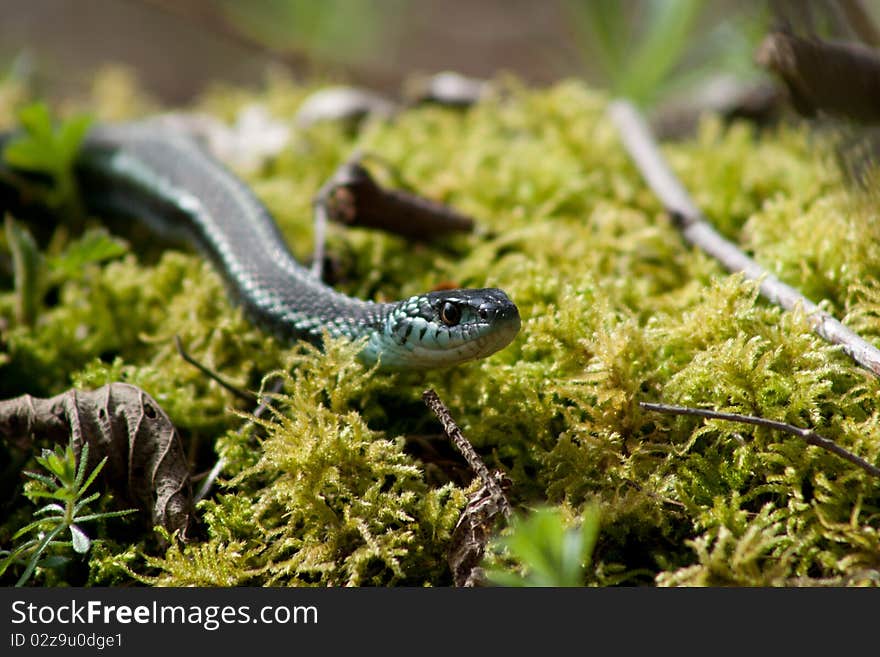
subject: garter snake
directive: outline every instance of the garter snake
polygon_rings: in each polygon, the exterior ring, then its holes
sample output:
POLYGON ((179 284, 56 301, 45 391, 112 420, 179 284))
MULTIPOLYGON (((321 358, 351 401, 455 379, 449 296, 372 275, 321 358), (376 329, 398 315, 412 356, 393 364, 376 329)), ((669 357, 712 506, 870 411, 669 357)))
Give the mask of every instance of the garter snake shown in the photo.
POLYGON ((503 291, 495 288, 435 291, 388 303, 367 301, 342 294, 318 280, 293 257, 268 210, 239 178, 185 134, 160 129, 148 123, 95 126, 83 141, 73 168, 85 209, 100 215, 133 217, 146 222, 152 229, 170 238, 186 241, 207 257, 224 280, 227 290, 251 321, 285 341, 305 340, 320 346, 325 334, 365 341, 360 360, 388 369, 423 369, 449 366, 490 355, 510 343, 520 328, 519 310, 503 291))

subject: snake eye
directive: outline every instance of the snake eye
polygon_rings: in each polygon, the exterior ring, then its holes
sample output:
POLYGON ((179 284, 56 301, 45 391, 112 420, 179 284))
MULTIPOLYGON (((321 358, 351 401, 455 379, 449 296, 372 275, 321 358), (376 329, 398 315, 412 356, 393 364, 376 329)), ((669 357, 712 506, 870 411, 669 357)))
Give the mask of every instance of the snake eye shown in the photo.
POLYGON ((443 323, 450 327, 456 326, 461 321, 461 309, 455 304, 446 300, 441 307, 439 315, 443 323))

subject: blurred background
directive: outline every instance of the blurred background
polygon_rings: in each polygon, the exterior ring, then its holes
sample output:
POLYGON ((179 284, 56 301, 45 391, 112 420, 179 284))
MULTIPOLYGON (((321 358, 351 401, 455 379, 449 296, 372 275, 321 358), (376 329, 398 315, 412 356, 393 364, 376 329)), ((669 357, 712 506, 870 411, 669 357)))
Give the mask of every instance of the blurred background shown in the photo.
MULTIPOLYGON (((125 0, 0 0, 0 64, 4 72, 29 75, 42 92, 53 97, 77 92, 89 86, 97 70, 108 64, 121 64, 134 72, 144 89, 166 104, 184 104, 213 80, 256 86, 263 81, 267 64, 281 66, 301 78, 319 76, 392 92, 408 75, 449 70, 486 78, 503 71, 516 74, 532 84, 546 84, 565 77, 580 75, 600 85, 615 66, 614 58, 632 54, 632 43, 651 38, 651 27, 666 20, 663 37, 677 41, 662 58, 694 63, 743 77, 756 70, 750 58, 756 41, 763 34, 767 14, 766 3, 688 0, 631 1, 573 0, 125 0)), ((641 66, 660 65, 655 56, 646 56, 641 66)))
POLYGON ((597 85, 609 85, 646 104, 691 91, 694 87, 720 77, 749 82, 764 75, 754 61, 754 51, 774 17, 781 12, 813 29, 845 37, 854 10, 878 17, 877 0, 749 1, 701 0, 304 0, 0 0, 0 75, 25 77, 38 95, 56 99, 88 90, 101 67, 120 65, 131 71, 146 92, 167 106, 184 104, 213 82, 260 86, 271 67, 281 68, 301 80, 323 79, 366 86, 387 93, 397 91, 408 76, 451 70, 483 78, 511 72, 531 84, 542 85, 573 75, 597 85))

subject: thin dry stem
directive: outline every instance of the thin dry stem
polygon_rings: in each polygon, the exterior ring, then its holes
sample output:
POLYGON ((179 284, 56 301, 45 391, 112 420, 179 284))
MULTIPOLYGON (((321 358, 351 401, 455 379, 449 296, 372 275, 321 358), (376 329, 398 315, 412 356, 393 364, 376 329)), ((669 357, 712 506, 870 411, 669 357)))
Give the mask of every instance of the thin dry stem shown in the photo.
POLYGON ((741 251, 737 246, 720 235, 706 219, 667 164, 643 117, 632 104, 623 99, 611 103, 609 110, 611 118, 617 128, 626 149, 647 183, 679 225, 685 239, 716 259, 730 272, 742 272, 747 280, 758 281, 760 293, 768 300, 790 311, 800 308, 804 313, 813 331, 825 340, 838 345, 858 364, 880 378, 880 351, 795 289, 781 281, 741 251))
POLYGON ((446 434, 461 453, 500 507, 505 516, 509 518, 512 513, 509 503, 496 478, 491 475, 487 467, 453 419, 448 409, 433 389, 428 389, 423 394, 423 399, 425 403, 434 413, 441 423, 446 434))
POLYGON ((644 409, 667 414, 686 415, 744 423, 769 428, 800 437, 807 443, 833 453, 866 471, 870 475, 880 478, 880 469, 864 459, 841 447, 833 441, 818 434, 811 430, 798 427, 784 422, 766 419, 761 417, 714 411, 709 409, 694 408, 655 403, 639 402, 639 406, 644 409))

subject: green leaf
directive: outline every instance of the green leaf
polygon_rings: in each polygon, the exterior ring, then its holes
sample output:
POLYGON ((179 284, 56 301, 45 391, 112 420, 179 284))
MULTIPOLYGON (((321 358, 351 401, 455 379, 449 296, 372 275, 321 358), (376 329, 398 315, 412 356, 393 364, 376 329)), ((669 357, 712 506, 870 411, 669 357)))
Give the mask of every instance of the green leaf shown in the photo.
POLYGON ((11 140, 5 148, 3 154, 4 161, 13 168, 34 172, 55 173, 56 164, 52 153, 39 141, 20 138, 11 140))
POLYGON ((50 113, 47 106, 43 102, 38 102, 24 107, 19 111, 18 118, 24 129, 34 137, 40 137, 46 139, 50 139, 52 135, 52 121, 50 113))
POLYGON ((41 508, 34 512, 34 516, 53 512, 57 513, 63 516, 67 510, 62 505, 55 503, 50 503, 41 508))
POLYGON ((680 59, 690 43, 689 36, 704 5, 700 0, 663 0, 650 4, 649 18, 646 22, 648 32, 628 61, 618 93, 631 99, 640 104, 644 104, 653 99, 680 59))
POLYGON ((586 509, 582 514, 581 533, 581 550, 580 557, 586 563, 590 562, 598 538, 600 527, 600 513, 597 507, 591 506, 586 509))
POLYGON ((62 280, 81 277, 85 265, 101 262, 119 257, 127 252, 128 246, 125 241, 111 236, 103 229, 92 229, 83 234, 80 238, 70 243, 62 254, 48 259, 48 264, 53 276, 62 280))
POLYGON ((83 508, 100 497, 100 493, 97 492, 85 498, 78 501, 75 506, 73 511, 74 515, 78 514, 83 508))
POLYGON ((487 571, 487 576, 492 583, 504 586, 548 586, 559 587, 583 586, 585 579, 584 568, 590 558, 598 534, 599 522, 598 512, 592 507, 586 507, 579 527, 569 527, 561 509, 553 508, 538 509, 525 518, 517 517, 511 523, 510 534, 495 541, 492 549, 505 548, 513 560, 522 566, 524 574, 494 570, 487 571))
POLYGON ((70 118, 63 122, 60 126, 57 133, 57 141, 59 153, 63 156, 63 161, 69 166, 73 163, 79 151, 80 146, 86 135, 92 123, 91 117, 84 115, 78 115, 70 118))
POLYGON ((88 116, 75 116, 56 126, 46 105, 41 102, 22 108, 18 116, 22 131, 6 144, 2 154, 3 161, 12 168, 48 176, 52 181, 51 185, 45 192, 45 202, 52 207, 71 205, 77 207, 76 190, 73 172, 74 161, 91 122, 88 116))
POLYGON ((516 588, 520 588, 529 586, 528 580, 518 573, 496 569, 490 569, 485 572, 488 581, 497 586, 516 588))
POLYGON ((72 544, 74 551, 81 554, 85 554, 89 549, 91 545, 91 539, 75 524, 69 526, 72 538, 72 544))
POLYGON ((80 495, 86 491, 101 471, 106 463, 108 457, 105 456, 96 466, 91 473, 88 478, 82 486, 77 489, 77 494, 80 495))
POLYGON ((54 538, 64 529, 66 525, 62 524, 53 529, 43 537, 41 541, 33 553, 24 571, 14 586, 21 587, 28 580, 39 563, 42 554, 54 538))
POLYGON ((18 546, 10 552, 8 552, 0 563, 0 577, 16 559, 21 554, 38 543, 38 539, 32 539, 18 546))
POLYGON ((514 557, 528 566, 533 575, 541 579, 551 579, 558 566, 558 555, 554 554, 560 548, 565 530, 557 511, 553 509, 539 509, 524 519, 518 517, 512 524, 512 534, 503 542, 514 557))
POLYGON ((63 478, 66 472, 65 463, 63 459, 63 453, 60 453, 60 447, 54 451, 43 448, 40 456, 36 456, 35 460, 53 475, 63 482, 63 478))
MULTIPOLYGON (((89 446, 87 442, 84 442, 81 449, 80 454, 76 468, 75 478, 71 486, 78 496, 83 491, 80 487, 84 477, 87 465, 89 452, 89 446)), ((72 445, 68 445, 68 453, 75 459, 74 451, 72 445)))
POLYGON ((57 488, 58 483, 57 479, 48 476, 43 474, 31 471, 23 471, 22 474, 43 484, 51 489, 57 488))
POLYGON ((32 326, 37 316, 43 294, 43 259, 34 239, 28 230, 7 215, 5 219, 5 228, 6 240, 10 247, 13 262, 15 297, 15 316, 18 323, 27 326, 32 326))
POLYGON ((55 523, 56 519, 52 518, 40 518, 35 520, 21 528, 12 536, 12 540, 17 539, 35 529, 38 529, 44 526, 50 526, 55 523))
POLYGON ((138 512, 140 510, 134 508, 130 509, 127 509, 115 511, 95 513, 82 516, 78 516, 75 518, 76 522, 81 523, 98 519, 105 519, 123 516, 138 512))
POLYGON ((70 499, 70 492, 62 487, 52 491, 38 490, 31 490, 26 492, 26 496, 31 500, 42 499, 55 499, 63 501, 70 499))

